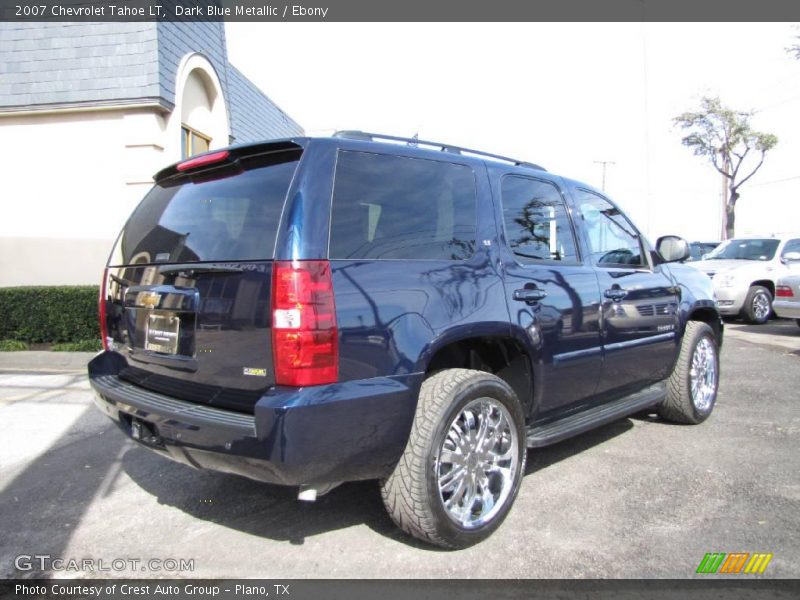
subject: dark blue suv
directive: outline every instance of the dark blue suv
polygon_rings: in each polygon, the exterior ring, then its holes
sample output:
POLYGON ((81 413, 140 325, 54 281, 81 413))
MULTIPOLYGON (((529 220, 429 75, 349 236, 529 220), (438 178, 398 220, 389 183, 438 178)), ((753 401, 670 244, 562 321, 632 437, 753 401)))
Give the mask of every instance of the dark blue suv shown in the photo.
POLYGON ((441 144, 345 131, 330 138, 299 138, 236 146, 195 157, 162 170, 118 238, 104 274, 100 302, 101 327, 105 349, 88 366, 97 404, 136 442, 182 463, 299 488, 299 498, 310 501, 345 480, 378 479, 390 517, 408 533, 437 545, 458 549, 484 539, 500 524, 516 498, 529 449, 553 443, 633 413, 652 409, 671 422, 700 423, 712 412, 717 393, 723 328, 707 275, 678 263, 689 255, 686 240, 670 236, 660 239, 655 251, 619 209, 598 190, 520 161, 441 144))

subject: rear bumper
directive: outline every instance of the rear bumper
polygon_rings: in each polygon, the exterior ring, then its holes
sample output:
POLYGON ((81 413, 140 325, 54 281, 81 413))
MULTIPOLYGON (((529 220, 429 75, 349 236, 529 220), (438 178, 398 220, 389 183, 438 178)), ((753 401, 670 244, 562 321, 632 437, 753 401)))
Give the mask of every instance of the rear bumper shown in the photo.
POLYGON ((773 310, 775 311, 776 315, 782 318, 791 318, 800 319, 800 302, 796 301, 776 300, 773 303, 773 310))
POLYGON ((89 363, 90 382, 95 392, 95 403, 131 438, 144 431, 135 441, 167 457, 194 467, 232 473, 271 483, 289 485, 337 483, 352 480, 378 478, 388 474, 402 453, 411 427, 421 375, 363 380, 303 388, 273 388, 258 401, 253 415, 204 406, 150 391, 120 379, 117 375, 125 360, 114 352, 103 352, 89 363))

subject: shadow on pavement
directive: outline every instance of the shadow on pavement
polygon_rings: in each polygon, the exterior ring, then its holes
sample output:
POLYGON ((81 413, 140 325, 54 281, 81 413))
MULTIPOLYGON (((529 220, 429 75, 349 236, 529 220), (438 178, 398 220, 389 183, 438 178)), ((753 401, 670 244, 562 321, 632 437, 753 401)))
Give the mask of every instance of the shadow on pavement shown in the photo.
MULTIPOLYGON (((296 500, 297 488, 269 485, 237 476, 196 470, 136 447, 125 453, 122 460, 122 468, 137 485, 157 498, 158 502, 178 509, 196 518, 264 538, 301 545, 308 537, 363 524, 379 534, 410 546, 429 551, 441 550, 420 542, 403 533, 394 525, 383 507, 377 481, 368 481, 345 483, 310 504, 296 500)), ((630 420, 624 419, 550 447, 530 451, 526 474, 534 473, 630 430, 633 426, 630 420)))
POLYGON ((549 467, 557 463, 603 443, 632 429, 633 425, 629 418, 624 418, 593 430, 550 446, 529 450, 528 455, 528 462, 526 468, 526 476, 549 467))
POLYGON ((144 490, 156 497, 159 503, 177 508, 197 518, 260 537, 302 545, 307 537, 362 524, 386 535, 391 534, 394 526, 384 511, 376 481, 351 482, 341 485, 311 504, 297 501, 297 488, 266 484, 237 476, 193 469, 137 447, 126 452, 122 461, 122 468, 132 480, 144 490))
POLYGON ((754 325, 745 323, 741 321, 726 322, 726 329, 749 335, 751 334, 781 336, 782 337, 796 338, 800 337, 800 329, 794 319, 773 319, 762 325, 754 325))
POLYGON ((33 461, 0 492, 0 521, 3 525, 0 540, 0 577, 32 577, 48 572, 37 569, 21 571, 15 569, 15 556, 48 554, 54 558, 62 558, 75 529, 91 506, 91 502, 102 487, 109 484, 108 475, 126 440, 109 421, 89 405, 63 435, 54 442, 50 448, 33 461))

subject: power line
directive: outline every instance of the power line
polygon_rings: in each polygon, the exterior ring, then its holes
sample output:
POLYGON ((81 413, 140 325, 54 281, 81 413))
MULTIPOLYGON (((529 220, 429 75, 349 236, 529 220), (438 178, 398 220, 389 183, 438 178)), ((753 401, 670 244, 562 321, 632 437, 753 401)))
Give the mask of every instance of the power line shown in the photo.
POLYGON ((755 114, 761 113, 772 109, 792 102, 800 99, 800 95, 795 95, 758 109, 754 109, 753 112, 755 114))
POLYGON ((800 179, 800 175, 795 175, 797 176, 793 176, 781 179, 764 182, 756 183, 750 185, 749 187, 756 187, 770 184, 783 182, 798 179, 800 179))

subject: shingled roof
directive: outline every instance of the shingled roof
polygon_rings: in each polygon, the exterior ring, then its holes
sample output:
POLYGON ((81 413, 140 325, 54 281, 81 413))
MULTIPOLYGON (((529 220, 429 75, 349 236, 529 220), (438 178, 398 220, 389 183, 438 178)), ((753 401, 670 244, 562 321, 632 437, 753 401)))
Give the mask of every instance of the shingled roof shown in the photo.
POLYGON ((134 104, 159 104, 165 111, 174 108, 177 71, 181 60, 187 53, 198 52, 204 55, 216 69, 226 99, 232 136, 237 143, 302 134, 303 129, 239 71, 228 62, 224 24, 204 22, 180 23, 167 22, 89 23, 0 23, 0 53, 5 64, 0 73, 0 113, 88 106, 108 106, 134 104))

